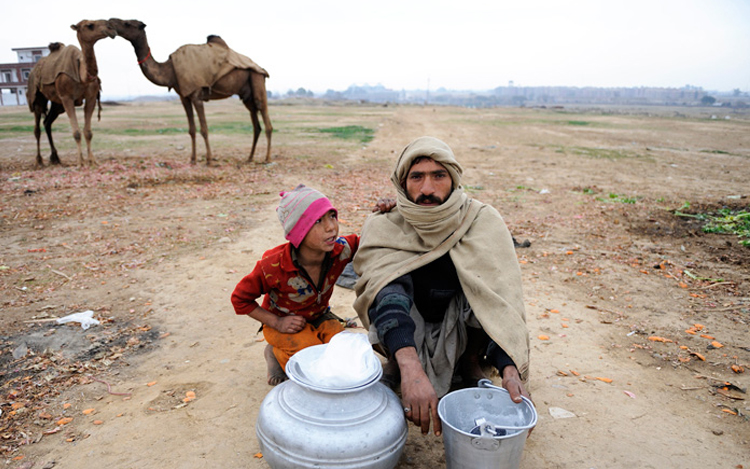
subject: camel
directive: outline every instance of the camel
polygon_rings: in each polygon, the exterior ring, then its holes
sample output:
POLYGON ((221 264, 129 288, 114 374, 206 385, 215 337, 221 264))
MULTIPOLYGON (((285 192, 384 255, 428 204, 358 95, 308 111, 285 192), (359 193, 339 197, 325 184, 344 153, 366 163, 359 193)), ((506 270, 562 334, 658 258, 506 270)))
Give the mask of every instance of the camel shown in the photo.
POLYGON ((166 62, 158 62, 153 58, 145 31, 146 26, 142 21, 111 18, 110 22, 119 36, 129 41, 133 46, 138 63, 144 76, 154 84, 174 89, 179 96, 186 113, 192 145, 191 164, 196 164, 196 132, 193 109, 197 112, 202 136, 206 146, 206 164, 210 166, 212 157, 208 136, 208 131, 203 102, 211 100, 224 99, 237 94, 250 113, 254 132, 253 142, 248 161, 252 162, 261 130, 258 116, 260 112, 264 123, 267 143, 266 163, 270 161, 271 153, 272 124, 269 118, 265 81, 269 74, 250 59, 231 50, 219 36, 209 36, 206 44, 182 46, 173 53, 166 62))
POLYGON ((83 105, 84 111, 84 136, 86 141, 88 161, 90 165, 96 165, 91 148, 92 133, 91 122, 95 107, 99 105, 99 121, 101 116, 100 94, 101 84, 98 74, 98 68, 94 50, 94 44, 105 37, 114 38, 116 33, 106 20, 83 20, 70 27, 76 31, 81 49, 57 43, 50 43, 50 55, 41 59, 30 72, 27 99, 30 110, 35 116, 34 132, 37 144, 36 167, 44 167, 40 149, 40 118, 44 115, 44 127, 51 147, 50 164, 61 164, 60 160, 53 142, 52 125, 56 118, 64 111, 68 116, 78 151, 78 165, 83 166, 84 160, 81 145, 81 134, 76 114, 76 107, 83 105), (48 100, 52 104, 47 111, 48 100))

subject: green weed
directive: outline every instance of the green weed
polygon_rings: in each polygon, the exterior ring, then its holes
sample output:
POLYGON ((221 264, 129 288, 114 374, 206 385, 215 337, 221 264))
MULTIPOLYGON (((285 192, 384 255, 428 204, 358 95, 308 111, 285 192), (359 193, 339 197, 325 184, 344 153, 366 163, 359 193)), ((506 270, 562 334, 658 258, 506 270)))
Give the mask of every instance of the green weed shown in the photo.
POLYGON ((734 234, 740 239, 739 244, 745 246, 750 247, 750 212, 744 210, 734 210, 726 208, 719 209, 716 215, 705 213, 692 214, 681 212, 690 207, 689 202, 685 202, 681 208, 674 211, 675 216, 694 218, 705 222, 701 230, 706 233, 725 234, 734 234))
POLYGON ((364 127, 357 125, 348 125, 350 126, 323 128, 318 129, 319 132, 332 134, 334 137, 347 140, 358 140, 363 144, 371 141, 374 137, 374 130, 370 128, 364 127))

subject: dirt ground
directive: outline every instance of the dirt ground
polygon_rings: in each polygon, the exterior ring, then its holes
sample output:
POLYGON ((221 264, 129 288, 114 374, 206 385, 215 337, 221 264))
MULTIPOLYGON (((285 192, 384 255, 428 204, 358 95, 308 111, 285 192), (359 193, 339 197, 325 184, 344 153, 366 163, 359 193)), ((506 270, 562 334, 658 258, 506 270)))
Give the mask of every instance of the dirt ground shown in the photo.
MULTIPOLYGON (((750 116, 717 109, 622 108, 484 109, 358 105, 273 105, 270 111, 275 130, 271 165, 248 163, 250 121, 240 103, 234 100, 207 105, 216 166, 188 165, 190 144, 179 102, 105 104, 101 122, 94 123, 95 168, 79 168, 65 117, 57 119, 55 136, 64 165, 34 170, 33 116, 24 109, 0 108, 0 278, 2 335, 0 339, 0 455, 7 468, 128 468, 269 467, 259 453, 254 426, 261 401, 269 390, 257 322, 233 314, 229 294, 265 250, 284 241, 274 210, 279 192, 303 182, 328 194, 340 210, 342 233, 359 231, 373 201, 392 192, 388 176, 401 149, 416 136, 433 135, 448 142, 465 168, 464 185, 473 196, 498 208, 516 238, 532 244, 517 251, 522 270, 531 353, 531 390, 540 421, 525 446, 523 468, 750 468, 750 408, 746 392, 750 379, 750 251, 736 236, 703 233, 699 219, 675 214, 715 213, 723 207, 748 210, 750 203, 750 116), (319 130, 352 125, 376 130, 370 143, 340 138, 319 130), (58 325, 54 319, 89 309, 100 323, 85 330, 77 323, 58 325), (558 419, 558 408, 572 414, 558 419)), ((442 439, 411 429, 399 468, 432 469, 446 465, 442 439)), ((333 297, 334 313, 353 318, 354 292, 339 287, 333 297)), ((43 138, 41 150, 47 161, 48 145, 43 138)), ((266 153, 262 136, 257 156, 266 153)))

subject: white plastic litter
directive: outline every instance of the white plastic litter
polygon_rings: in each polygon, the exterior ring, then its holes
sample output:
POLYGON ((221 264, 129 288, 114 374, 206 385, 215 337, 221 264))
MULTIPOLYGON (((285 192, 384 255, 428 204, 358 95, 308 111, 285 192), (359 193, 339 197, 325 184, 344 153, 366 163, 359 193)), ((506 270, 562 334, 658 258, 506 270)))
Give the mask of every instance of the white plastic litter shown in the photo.
POLYGON ((550 407, 549 412, 552 417, 556 419, 572 418, 577 417, 574 413, 559 407, 550 407))
POLYGON ((99 321, 93 318, 94 311, 90 310, 71 314, 61 318, 58 318, 56 322, 59 324, 63 324, 71 322, 79 322, 84 330, 88 329, 92 325, 98 325, 101 323, 99 321))
POLYGON ((382 365, 374 353, 366 334, 347 332, 342 332, 335 335, 327 345, 325 350, 321 356, 312 362, 306 372, 307 376, 322 387, 349 387, 361 384, 378 373, 382 365))

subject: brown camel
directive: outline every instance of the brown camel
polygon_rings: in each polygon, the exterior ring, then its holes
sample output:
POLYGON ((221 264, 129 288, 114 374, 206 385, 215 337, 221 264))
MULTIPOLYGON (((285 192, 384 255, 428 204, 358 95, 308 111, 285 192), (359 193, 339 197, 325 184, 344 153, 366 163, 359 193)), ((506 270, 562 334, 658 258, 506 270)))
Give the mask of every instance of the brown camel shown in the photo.
POLYGON ((84 136, 86 141, 88 161, 91 166, 95 164, 91 148, 91 121, 95 108, 99 102, 99 119, 101 114, 100 95, 101 84, 98 74, 98 68, 94 52, 94 45, 97 41, 106 37, 114 38, 116 33, 106 20, 83 20, 70 27, 77 32, 77 36, 81 49, 57 43, 50 43, 50 55, 40 60, 31 71, 27 93, 27 102, 35 117, 34 132, 37 144, 36 167, 43 167, 43 161, 40 150, 40 118, 45 114, 44 125, 51 149, 50 164, 61 164, 53 142, 52 131, 52 124, 63 111, 68 115, 78 150, 78 164, 82 167, 84 160, 81 145, 81 136, 75 108, 83 104, 84 112, 84 136), (47 111, 48 100, 52 104, 47 111))
POLYGON ((206 164, 210 165, 212 156, 208 138, 208 131, 203 102, 214 99, 224 99, 237 94, 250 113, 254 132, 253 142, 248 161, 252 161, 261 130, 258 115, 260 113, 264 122, 267 143, 266 162, 270 162, 271 152, 271 140, 273 128, 269 117, 265 83, 268 73, 250 59, 231 50, 219 36, 209 36, 206 44, 196 45, 186 45, 179 48, 163 63, 157 62, 152 56, 145 31, 146 25, 140 21, 111 18, 110 22, 120 36, 132 43, 140 67, 145 77, 155 84, 175 90, 179 96, 187 116, 192 144, 191 164, 196 164, 196 132, 193 109, 197 112, 206 149, 206 164))

